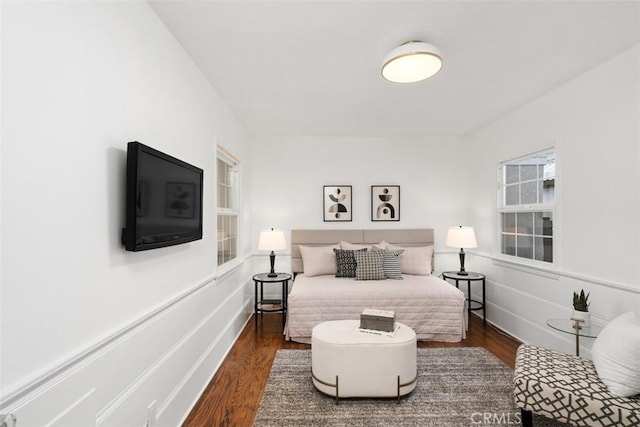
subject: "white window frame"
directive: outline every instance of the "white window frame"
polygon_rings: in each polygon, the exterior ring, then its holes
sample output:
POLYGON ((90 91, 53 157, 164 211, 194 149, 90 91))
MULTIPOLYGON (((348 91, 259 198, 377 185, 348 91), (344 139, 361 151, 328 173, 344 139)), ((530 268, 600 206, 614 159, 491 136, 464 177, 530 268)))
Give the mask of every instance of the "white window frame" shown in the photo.
MULTIPOLYGON (((507 262, 537 267, 548 268, 555 270, 558 264, 557 243, 558 239, 557 202, 558 177, 557 170, 557 150, 553 147, 549 147, 544 149, 524 155, 500 162, 497 167, 497 192, 496 239, 497 257, 502 260, 507 262), (552 202, 542 202, 525 204, 507 205, 505 198, 506 187, 505 178, 505 166, 547 154, 553 154, 554 160, 554 194, 552 202), (535 238, 543 236, 535 234, 535 227, 532 235, 534 244, 532 250, 534 254, 532 258, 524 257, 503 253, 503 239, 502 214, 507 213, 529 213, 532 212, 551 212, 553 220, 551 237, 552 243, 552 261, 535 260, 535 238)), ((529 233, 520 233, 516 230, 513 235, 522 235, 529 236, 529 233)), ((523 181, 519 179, 518 183, 528 182, 528 180, 523 181)))
POLYGON ((215 220, 216 226, 216 262, 219 269, 222 265, 225 268, 232 267, 239 258, 240 254, 240 234, 241 214, 240 191, 240 161, 225 148, 218 145, 216 159, 216 216, 215 220), (235 233, 227 233, 230 230, 220 229, 220 217, 231 217, 235 218, 235 233), (232 176, 227 177, 229 180, 222 183, 219 180, 219 161, 223 162, 232 169, 232 176), (229 191, 225 193, 233 201, 232 206, 219 206, 219 199, 221 195, 220 185, 226 185, 229 191), (230 242, 235 246, 230 251, 232 255, 227 258, 224 257, 225 248, 230 242))

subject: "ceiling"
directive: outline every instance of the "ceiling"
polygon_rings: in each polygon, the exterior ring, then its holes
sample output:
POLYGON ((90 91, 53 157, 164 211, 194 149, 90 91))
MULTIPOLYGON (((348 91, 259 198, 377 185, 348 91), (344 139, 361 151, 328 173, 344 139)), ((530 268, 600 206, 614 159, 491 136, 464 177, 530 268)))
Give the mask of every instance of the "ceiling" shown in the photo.
POLYGON ((257 0, 218 1, 148 0, 153 8, 251 134, 255 136, 392 136, 463 135, 474 131, 639 43, 640 1, 594 1, 348 1, 257 0), (383 59, 390 50, 408 40, 422 40, 436 45, 443 54, 444 66, 436 76, 421 82, 406 84, 391 83, 381 78, 380 69, 383 59))

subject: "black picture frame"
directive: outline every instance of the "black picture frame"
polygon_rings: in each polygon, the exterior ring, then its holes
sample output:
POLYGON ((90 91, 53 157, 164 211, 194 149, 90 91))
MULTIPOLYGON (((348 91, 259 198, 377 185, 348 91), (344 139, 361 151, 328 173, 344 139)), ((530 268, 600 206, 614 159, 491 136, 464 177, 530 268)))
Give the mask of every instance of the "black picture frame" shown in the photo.
POLYGON ((352 221, 352 185, 325 185, 323 188, 323 222, 348 222, 352 221))
POLYGON ((400 185, 371 185, 371 221, 375 222, 380 221, 400 221, 400 185))

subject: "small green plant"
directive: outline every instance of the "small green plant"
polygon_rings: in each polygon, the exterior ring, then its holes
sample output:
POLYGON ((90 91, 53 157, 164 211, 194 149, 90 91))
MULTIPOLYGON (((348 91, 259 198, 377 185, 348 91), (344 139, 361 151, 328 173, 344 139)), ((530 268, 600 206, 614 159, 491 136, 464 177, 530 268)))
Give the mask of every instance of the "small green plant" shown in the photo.
POLYGON ((573 294, 573 306, 575 310, 584 312, 588 312, 588 308, 590 304, 588 300, 590 293, 585 294, 584 290, 581 290, 579 295, 576 291, 573 294))

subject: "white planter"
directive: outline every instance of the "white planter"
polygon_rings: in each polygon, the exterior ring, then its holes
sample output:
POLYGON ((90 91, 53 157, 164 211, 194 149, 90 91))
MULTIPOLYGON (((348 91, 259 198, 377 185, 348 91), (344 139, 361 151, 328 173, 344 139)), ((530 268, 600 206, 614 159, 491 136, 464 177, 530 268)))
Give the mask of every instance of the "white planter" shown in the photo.
POLYGON ((590 313, 576 310, 573 310, 573 312, 571 317, 572 321, 577 319, 582 321, 581 325, 582 327, 586 327, 590 326, 590 313))

